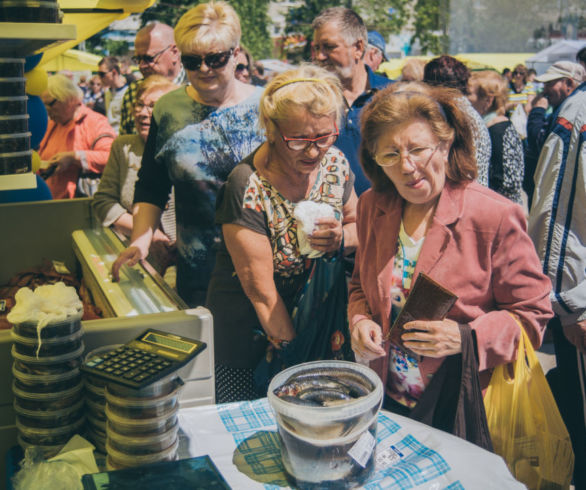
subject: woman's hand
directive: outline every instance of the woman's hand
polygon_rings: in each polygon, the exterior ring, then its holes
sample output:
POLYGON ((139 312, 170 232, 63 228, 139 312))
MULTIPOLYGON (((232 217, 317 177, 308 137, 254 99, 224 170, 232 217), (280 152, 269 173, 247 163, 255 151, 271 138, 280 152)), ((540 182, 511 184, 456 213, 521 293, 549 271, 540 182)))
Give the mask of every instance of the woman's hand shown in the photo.
POLYGON ((76 158, 75 152, 71 151, 67 152, 60 152, 54 155, 49 160, 49 167, 56 166, 55 172, 58 173, 64 171, 72 165, 81 166, 80 160, 76 158))
POLYGON ((351 340, 352 348, 357 357, 369 361, 385 356, 386 352, 382 347, 382 331, 380 326, 371 320, 367 319, 363 319, 356 323, 352 329, 351 340))
POLYGON ((317 251, 326 252, 334 252, 340 249, 343 236, 343 232, 342 223, 331 216, 330 218, 321 218, 316 221, 316 226, 312 234, 308 237, 311 247, 317 251))
POLYGON ((112 265, 111 273, 114 282, 118 282, 120 278, 119 276, 119 272, 122 265, 126 264, 130 267, 135 265, 144 258, 140 250, 137 246, 131 246, 121 252, 116 260, 112 265))
POLYGON ((461 337, 458 323, 452 320, 444 320, 442 321, 412 321, 405 324, 404 329, 408 331, 401 336, 405 346, 417 354, 423 356, 437 358, 456 354, 461 352, 461 337))

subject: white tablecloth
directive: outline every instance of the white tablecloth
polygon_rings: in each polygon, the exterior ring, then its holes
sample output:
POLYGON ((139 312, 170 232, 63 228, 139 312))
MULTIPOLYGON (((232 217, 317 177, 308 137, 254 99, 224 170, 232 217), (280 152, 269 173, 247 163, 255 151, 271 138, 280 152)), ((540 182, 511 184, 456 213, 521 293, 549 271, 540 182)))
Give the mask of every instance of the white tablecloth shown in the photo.
MULTIPOLYGON (((470 489, 521 489, 526 488, 511 476, 502 458, 454 436, 401 416, 383 410, 379 413, 377 433, 377 458, 382 460, 381 455, 392 454, 392 463, 379 461, 376 471, 366 485, 366 489, 425 489, 434 490, 447 489, 451 490, 470 489)), ((255 401, 181 409, 179 413, 180 425, 185 437, 182 457, 209 455, 233 489, 247 489, 258 488, 275 489, 279 486, 259 483, 241 472, 233 463, 235 449, 246 439, 262 431, 277 431, 276 422, 266 398, 255 401)))

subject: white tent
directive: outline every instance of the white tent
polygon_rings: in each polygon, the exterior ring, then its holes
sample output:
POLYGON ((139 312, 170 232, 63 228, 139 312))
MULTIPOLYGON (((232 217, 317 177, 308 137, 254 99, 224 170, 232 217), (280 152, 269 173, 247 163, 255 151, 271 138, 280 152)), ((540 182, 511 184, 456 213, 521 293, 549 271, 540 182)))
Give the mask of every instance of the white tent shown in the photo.
POLYGON ((558 61, 569 61, 576 62, 576 53, 581 49, 586 46, 586 40, 562 40, 546 48, 527 59, 525 64, 529 68, 534 68, 538 75, 544 73, 550 65, 558 61))

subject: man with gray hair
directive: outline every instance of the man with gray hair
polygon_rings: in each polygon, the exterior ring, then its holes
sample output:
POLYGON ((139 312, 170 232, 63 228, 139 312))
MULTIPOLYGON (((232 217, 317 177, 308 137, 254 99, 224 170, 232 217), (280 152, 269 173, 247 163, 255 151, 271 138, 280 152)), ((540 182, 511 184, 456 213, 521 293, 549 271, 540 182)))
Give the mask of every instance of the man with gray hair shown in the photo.
MULTIPOLYGON (((175 43, 173 27, 159 22, 154 22, 147 25, 138 31, 135 38, 135 54, 132 61, 138 66, 141 73, 144 78, 154 74, 162 75, 178 85, 187 84, 186 73, 181 64, 180 53, 175 43)), ((134 115, 133 108, 136 101, 136 96, 141 80, 131 82, 123 98, 122 104, 120 134, 131 134, 135 133, 134 115)))
POLYGON ((321 12, 314 20, 312 24, 313 31, 312 58, 315 63, 336 74, 341 82, 347 107, 346 119, 339 131, 339 136, 335 144, 345 155, 355 176, 355 189, 358 196, 370 187, 370 183, 362 171, 358 155, 361 140, 360 129, 360 112, 376 91, 391 83, 387 78, 377 75, 365 64, 364 57, 368 42, 367 30, 361 17, 351 9, 340 7, 332 7, 321 12))
POLYGON ((544 89, 532 102, 533 106, 528 116, 527 125, 527 149, 525 159, 524 189, 528 196, 530 208, 534 187, 533 177, 539 156, 544 143, 552 130, 563 102, 586 78, 586 72, 580 64, 567 61, 560 61, 551 65, 544 74, 538 76, 535 80, 544 84, 544 89), (547 112, 550 105, 552 109, 551 115, 547 116, 547 112))

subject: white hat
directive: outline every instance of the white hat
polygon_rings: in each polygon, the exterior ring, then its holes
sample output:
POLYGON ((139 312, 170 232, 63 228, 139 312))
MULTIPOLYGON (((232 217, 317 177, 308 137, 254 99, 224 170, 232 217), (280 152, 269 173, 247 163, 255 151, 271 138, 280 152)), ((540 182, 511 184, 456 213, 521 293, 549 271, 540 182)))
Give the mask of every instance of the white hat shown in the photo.
POLYGON ((550 66, 545 73, 535 78, 537 82, 543 83, 564 78, 569 78, 581 83, 586 77, 586 70, 579 64, 567 61, 559 61, 550 66))

